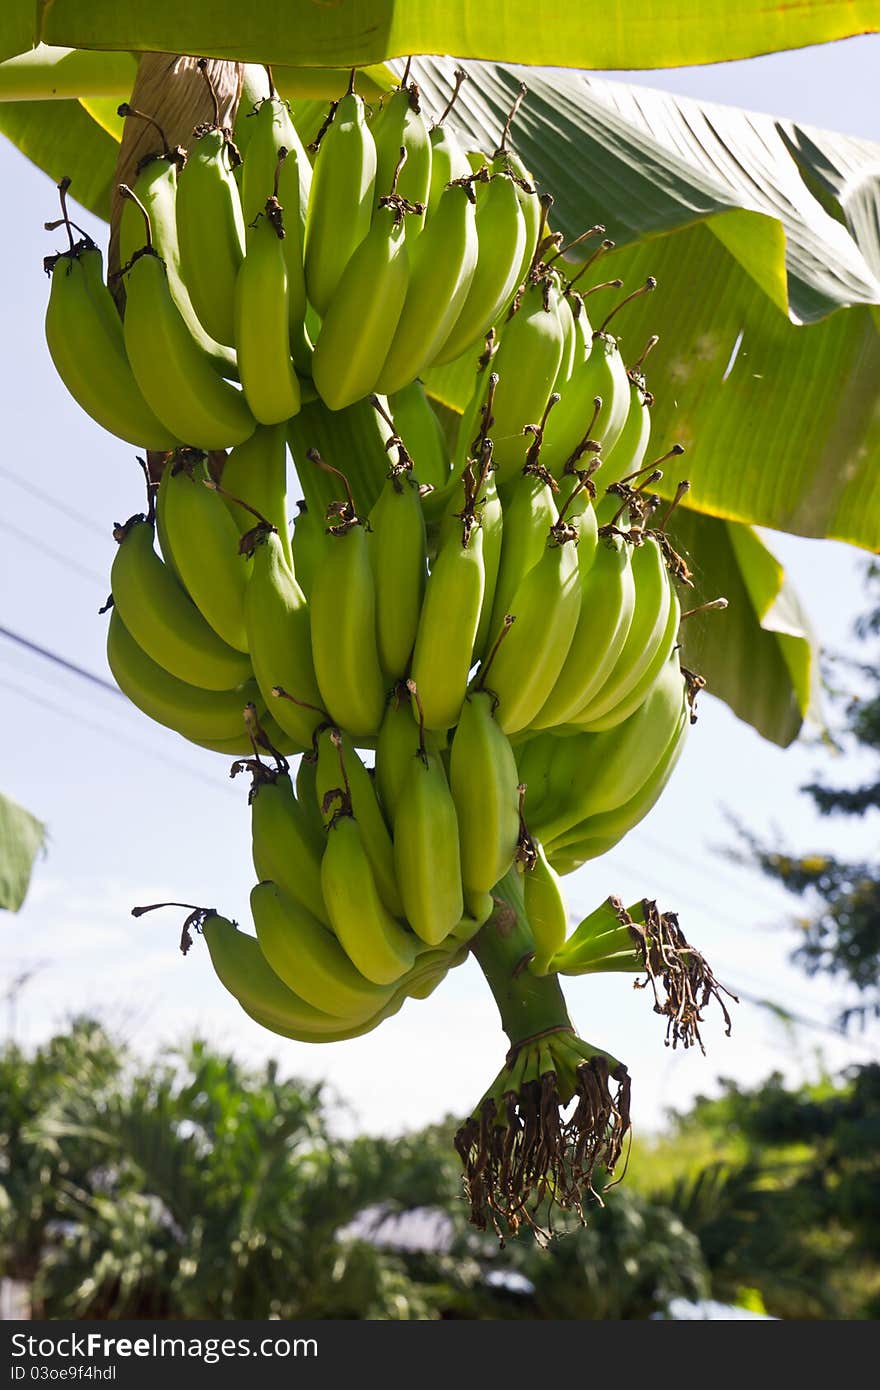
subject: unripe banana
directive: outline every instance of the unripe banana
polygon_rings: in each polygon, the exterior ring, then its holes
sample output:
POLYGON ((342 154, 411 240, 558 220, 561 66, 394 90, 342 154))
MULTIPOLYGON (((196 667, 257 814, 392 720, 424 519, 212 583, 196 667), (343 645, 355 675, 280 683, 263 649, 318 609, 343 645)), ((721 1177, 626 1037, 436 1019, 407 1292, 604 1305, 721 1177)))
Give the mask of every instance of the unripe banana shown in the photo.
POLYGON ((536 858, 533 866, 523 873, 523 890, 526 915, 535 945, 535 952, 528 968, 534 975, 544 975, 551 971, 551 960, 564 943, 567 929, 567 910, 559 877, 549 862, 543 846, 538 842, 535 846, 536 858))
POLYGON ((315 159, 307 214, 305 240, 305 271, 308 296, 320 316, 326 314, 344 270, 356 248, 368 233, 372 216, 377 163, 375 142, 367 125, 363 100, 351 90, 336 104, 330 125, 323 134, 315 159))
POLYGON ((567 723, 603 688, 621 653, 629 631, 635 606, 635 585, 632 574, 630 546, 620 537, 614 536, 600 540, 595 559, 585 579, 582 575, 582 598, 578 621, 565 663, 547 699, 532 723, 535 728, 549 728, 567 723))
POLYGON ((315 385, 325 403, 334 411, 352 404, 373 392, 385 358, 395 339, 410 280, 410 270, 403 221, 394 206, 382 206, 376 212, 371 229, 355 249, 341 273, 328 304, 312 358, 312 371, 315 385))
POLYGON ((300 501, 294 523, 291 541, 292 559, 297 579, 307 597, 310 596, 315 572, 321 561, 325 546, 326 538, 322 525, 304 501, 300 501))
POLYGON ((340 811, 350 810, 357 821, 362 842, 370 864, 381 900, 392 916, 403 918, 404 910, 396 875, 393 845, 382 809, 377 799, 372 777, 351 745, 337 730, 331 729, 322 732, 318 739, 318 755, 315 790, 318 804, 324 823, 328 826, 340 811))
POLYGON ((492 369, 499 377, 493 408, 494 424, 491 431, 499 486, 503 495, 504 486, 515 478, 524 461, 523 432, 525 425, 538 422, 543 418, 562 358, 564 335, 558 311, 560 293, 555 279, 551 277, 528 284, 520 301, 514 300, 515 310, 501 327, 501 344, 493 360, 492 369))
POLYGON ((477 265, 478 247, 473 193, 469 185, 453 184, 446 189, 430 223, 410 247, 409 283, 403 308, 386 356, 376 379, 376 390, 386 395, 399 390, 418 376, 433 360, 456 320, 466 298, 477 265))
POLYGON ((310 747, 315 729, 325 720, 312 657, 309 606, 293 572, 286 562, 281 541, 276 532, 257 531, 254 541, 251 576, 245 588, 244 617, 248 644, 255 675, 265 702, 282 728, 300 751, 310 747), (272 695, 280 687, 290 698, 272 695))
POLYGON ((334 932, 352 963, 366 979, 378 985, 396 984, 414 964, 420 943, 414 935, 395 920, 382 903, 356 819, 349 815, 341 814, 332 821, 327 834, 327 844, 321 864, 321 878, 324 896, 334 932))
POLYGON ((665 665, 677 641, 680 618, 680 602, 670 583, 671 595, 667 623, 661 640, 657 646, 651 660, 639 680, 622 700, 605 714, 587 721, 579 718, 574 722, 588 732, 601 732, 614 727, 636 710, 648 696, 665 665))
POLYGON ((598 392, 589 395, 591 383, 596 374, 596 368, 589 372, 588 367, 593 347, 593 332, 581 296, 563 295, 560 301, 570 324, 569 353, 563 355, 553 389, 561 398, 548 417, 544 431, 541 461, 556 478, 561 478, 566 464, 588 434, 598 441, 602 437, 599 431, 610 417, 610 406, 606 408, 603 400, 597 413, 595 402, 598 392))
POLYGON ((239 157, 227 133, 217 127, 197 128, 186 163, 178 178, 176 213, 181 272, 199 319, 209 334, 222 344, 233 345, 235 330, 233 308, 235 280, 245 252, 245 227, 238 187, 233 171, 239 157))
POLYGON ((115 607, 130 634, 149 657, 178 679, 207 690, 229 690, 237 688, 253 675, 249 657, 227 645, 208 624, 181 585, 153 548, 153 526, 142 517, 134 517, 114 534, 119 543, 111 571, 111 588, 115 607))
POLYGON ((241 931, 227 919, 213 914, 203 922, 202 930, 216 974, 224 986, 255 1021, 279 1035, 305 1041, 330 1041, 369 1030, 361 1025, 353 1033, 340 1029, 340 1019, 314 1007, 286 986, 268 964, 256 939, 241 931))
MULTIPOLYGON (((288 520, 286 434, 282 425, 264 427, 258 426, 248 440, 234 448, 225 458, 221 478, 223 500, 242 535, 254 529, 257 513, 277 529, 286 561, 292 568, 293 559, 288 520), (239 505, 235 498, 240 499, 247 507, 239 505)), ((298 571, 297 579, 302 582, 298 571)))
POLYGON ((211 359, 194 340, 172 297, 164 264, 151 249, 145 247, 129 267, 126 278, 125 348, 133 374, 145 399, 170 432, 194 447, 217 450, 242 442, 251 435, 256 424, 243 396, 217 373, 211 359))
POLYGON ((556 524, 558 515, 553 489, 542 471, 524 473, 511 487, 503 507, 503 536, 499 568, 489 631, 494 636, 500 631, 506 614, 512 612, 512 602, 522 580, 541 558, 546 548, 550 528, 556 524))
POLYGON ((630 915, 619 898, 610 897, 583 920, 555 954, 551 963, 552 970, 566 975, 588 973, 597 960, 613 951, 626 950, 635 953, 635 939, 630 933, 630 915))
POLYGON ((602 452, 602 464, 594 476, 595 485, 600 492, 624 477, 637 472, 642 466, 649 443, 651 426, 650 409, 653 399, 640 372, 631 370, 628 374, 630 382, 630 402, 624 426, 614 446, 602 452))
POLYGON ((296 797, 289 775, 280 773, 262 775, 255 783, 251 796, 251 820, 253 864, 259 880, 272 879, 287 894, 298 901, 319 921, 329 926, 330 922, 321 884, 321 863, 325 837, 310 818, 307 809, 296 797))
POLYGON ((606 814, 630 800, 648 780, 681 723, 684 685, 674 653, 645 701, 629 718, 609 731, 559 739, 546 734, 537 737, 518 760, 521 777, 527 786, 525 813, 530 832, 548 846, 587 818, 606 814), (545 765, 544 779, 530 775, 536 761, 545 765))
POLYGON ((250 227, 246 254, 239 268, 234 285, 234 337, 243 392, 254 418, 263 425, 280 424, 299 412, 301 405, 301 390, 290 352, 290 324, 288 274, 283 245, 287 232, 278 198, 271 197, 250 227))
POLYGON ((323 704, 334 721, 356 738, 376 734, 384 714, 385 686, 379 661, 376 633, 376 597, 367 532, 351 506, 332 527, 321 563, 314 577, 310 600, 313 661, 323 704))
POLYGON ((669 780, 683 750, 690 723, 690 716, 686 696, 683 692, 679 718, 648 776, 632 797, 612 809, 597 815, 590 815, 549 842, 547 850, 555 865, 558 854, 584 848, 582 863, 594 855, 590 848, 597 845, 606 846, 595 850, 595 854, 603 853, 627 834, 646 816, 656 803, 669 780))
POLYGON ((434 125, 430 131, 429 136, 432 154, 431 163, 431 175, 426 216, 427 220, 431 219, 448 184, 469 175, 472 171, 463 148, 454 133, 444 125, 434 125))
POLYGON ((475 222, 478 244, 478 260, 468 292, 457 318, 433 360, 436 365, 452 361, 482 339, 488 330, 506 311, 517 287, 526 243, 526 227, 516 188, 509 176, 501 172, 493 172, 486 183, 476 183, 477 206, 475 222))
POLYGON ((416 638, 426 580, 426 534, 418 487, 406 469, 394 466, 369 517, 372 533, 371 556, 375 582, 376 604, 376 628, 379 659, 387 686, 406 674, 416 638))
POLYGON ((283 194, 279 185, 279 196, 286 213, 285 223, 287 234, 298 244, 301 257, 302 236, 312 179, 312 170, 308 155, 292 121, 289 104, 276 96, 261 99, 246 116, 249 132, 246 155, 242 165, 241 198, 243 217, 246 230, 263 209, 267 198, 272 194, 281 150, 288 151, 278 178, 291 181, 290 191, 283 194), (295 191, 291 176, 295 174, 295 191))
MULTIPOLYGON (((375 142, 377 160, 375 186, 377 199, 391 191, 401 151, 405 150, 406 160, 397 180, 396 193, 408 202, 426 207, 431 183, 432 150, 427 126, 420 110, 418 87, 413 84, 397 89, 386 98, 370 126, 375 142)), ((425 221, 424 211, 405 218, 405 234, 410 241, 420 233, 425 221)))
POLYGON ((577 625, 581 603, 581 589, 576 545, 561 521, 551 531, 541 559, 523 578, 511 602, 510 612, 515 621, 509 630, 501 629, 495 636, 499 643, 484 676, 498 701, 497 718, 502 730, 509 735, 526 728, 540 711, 564 666, 577 625))
POLYGON ((509 743, 496 722, 493 711, 493 697, 486 691, 473 691, 465 701, 450 747, 449 782, 458 820, 462 883, 466 894, 488 893, 509 869, 513 861, 519 835, 518 790, 519 779, 515 757, 509 743))
POLYGON ((466 691, 485 588, 482 528, 473 522, 466 503, 466 519, 460 528, 451 528, 441 543, 428 578, 413 654, 412 677, 418 689, 424 726, 428 729, 442 731, 457 723, 466 691))
POLYGON ((454 801, 439 756, 425 750, 423 758, 414 760, 402 788, 394 828, 394 849, 396 872, 407 920, 419 938, 429 946, 437 946, 451 933, 463 916, 464 904, 462 888, 458 825, 454 801))
POLYGON ((571 722, 577 724, 594 721, 608 713, 631 693, 649 666, 666 633, 672 592, 664 557, 659 543, 649 534, 633 552, 631 566, 635 589, 635 604, 632 622, 623 647, 614 666, 601 687, 574 716, 571 722))
POLYGON ((163 452, 174 447, 179 437, 151 410, 139 387, 125 353, 122 326, 111 297, 94 265, 86 269, 89 260, 100 266, 100 252, 91 243, 83 242, 64 253, 43 262, 52 278, 45 322, 46 341, 56 370, 73 398, 99 425, 132 445, 163 452))
POLYGON ((486 646, 491 632, 495 599, 503 550, 504 522, 502 507, 496 485, 494 468, 486 476, 478 501, 480 512, 480 523, 483 539, 484 589, 479 622, 474 642, 474 659, 481 659, 486 653, 486 646))
POLYGON ((525 281, 534 258, 537 248, 544 217, 541 201, 538 196, 533 177, 523 164, 518 155, 505 149, 496 156, 496 160, 503 160, 513 179, 526 227, 526 242, 518 279, 519 284, 525 281))
MULTIPOLYGON (((388 399, 388 406, 393 419, 393 430, 401 439, 408 454, 413 459, 413 474, 418 483, 438 490, 446 486, 449 475, 449 456, 443 429, 420 381, 414 381, 388 399)), ((391 435, 391 427, 386 424, 387 437, 391 435)))
MULTIPOLYGON (((183 151, 178 150, 149 157, 147 162, 141 161, 134 184, 134 192, 149 217, 153 245, 165 264, 171 293, 191 336, 211 360, 217 371, 225 377, 237 377, 237 365, 234 351, 218 342, 208 334, 198 317, 181 271, 176 215, 177 186, 179 169, 185 161, 183 151)), ((131 200, 123 200, 119 226, 119 257, 121 266, 125 266, 143 245, 144 227, 142 215, 131 200)))
POLYGON ((177 570, 187 590, 210 625, 229 645, 242 652, 249 651, 244 609, 248 572, 245 561, 239 551, 239 531, 218 493, 206 486, 211 480, 206 461, 198 456, 193 459, 177 456, 166 465, 159 488, 166 534, 177 570))
POLYGON ((195 687, 170 674, 147 655, 128 632, 120 615, 114 609, 110 617, 107 642, 107 658, 113 676, 123 693, 150 718, 195 742, 210 742, 236 739, 241 735, 245 703, 261 701, 255 681, 248 681, 235 690, 217 691, 195 687))
POLYGON ((401 797, 401 791, 414 760, 419 757, 420 748, 419 727, 413 713, 410 695, 404 684, 395 687, 387 706, 377 740, 375 769, 376 785, 387 823, 393 828, 401 797))
POLYGON ((304 908, 271 881, 264 881, 253 888, 250 895, 251 909, 261 950, 270 967, 287 986, 316 1008, 354 1024, 365 1021, 388 1003, 392 990, 368 982, 353 965, 335 936, 304 908))
POLYGON ((301 756, 298 764, 295 781, 297 803, 308 822, 310 834, 317 845, 323 846, 325 839, 325 825, 320 812, 317 788, 317 758, 315 754, 301 756))
MULTIPOLYGON (((601 444, 603 451, 611 452, 619 439, 627 419, 630 405, 630 385, 620 353, 617 339, 611 334, 598 331, 593 333, 589 355, 573 374, 568 388, 574 401, 579 402, 585 429, 589 425, 591 437, 601 444), (594 400, 601 397, 602 406, 594 422, 590 425, 594 400)), ((563 444, 559 450, 560 461, 565 463, 561 456, 565 449, 563 444)))

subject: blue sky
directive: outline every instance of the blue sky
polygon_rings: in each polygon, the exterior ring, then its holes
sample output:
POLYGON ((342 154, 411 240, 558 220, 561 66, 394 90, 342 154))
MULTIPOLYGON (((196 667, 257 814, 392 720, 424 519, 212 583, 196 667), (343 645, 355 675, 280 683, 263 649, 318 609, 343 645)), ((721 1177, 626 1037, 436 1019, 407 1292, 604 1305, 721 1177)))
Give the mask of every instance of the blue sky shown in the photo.
MULTIPOLYGON (((364 1126, 392 1132, 470 1109, 502 1063, 504 1043, 491 997, 475 966, 466 963, 426 1003, 413 1002, 373 1034, 349 1043, 314 1048, 274 1039, 248 1020, 215 981, 200 943, 185 960, 177 953, 179 914, 130 918, 131 905, 170 897, 215 906, 246 923, 251 873, 246 788, 229 780, 227 762, 152 724, 124 701, 0 639, 1 785, 48 823, 51 840, 22 913, 1 922, 0 977, 35 968, 12 1020, 19 1040, 35 1042, 75 1010, 97 1010, 145 1053, 197 1030, 246 1059, 276 1055, 287 1071, 328 1079, 364 1126)), ((78 410, 55 377, 42 336, 47 287, 41 260, 55 245, 41 225, 57 210, 54 186, 10 145, 1 143, 0 176, 5 193, 0 284, 7 322, 0 349, 5 438, 0 463, 0 623, 109 680, 103 648, 107 621, 97 611, 108 593, 113 524, 142 509, 142 482, 133 451, 104 433, 78 410)), ((811 982, 787 963, 794 904, 771 885, 721 858, 716 847, 733 844, 728 811, 764 833, 780 832, 795 848, 872 848, 877 828, 819 822, 797 788, 825 764, 816 746, 775 749, 708 698, 662 803, 622 847, 568 879, 572 913, 579 918, 611 891, 631 901, 646 894, 679 911, 683 926, 724 982, 819 1021, 828 1020, 840 996, 824 981, 811 982)), ((660 1124, 666 1107, 683 1108, 694 1094, 711 1092, 720 1074, 748 1084, 780 1066, 793 1078, 863 1059, 876 1049, 877 1033, 844 1040, 815 1027, 786 1028, 753 1004, 741 1004, 729 1040, 711 1014, 705 1033, 709 1056, 665 1050, 662 1023, 627 978, 573 981, 565 990, 581 1034, 626 1059, 634 1078, 634 1119, 642 1131, 660 1124)), ((717 67, 638 75, 643 82, 712 100, 725 101, 880 140, 880 114, 874 96, 880 41, 874 37, 717 67)), ((841 545, 768 535, 767 539, 788 568, 824 644, 845 648, 862 600, 864 557, 841 545)), ((839 776, 857 774, 858 766, 841 761, 839 776)), ((90 223, 102 245, 106 231, 90 223)))

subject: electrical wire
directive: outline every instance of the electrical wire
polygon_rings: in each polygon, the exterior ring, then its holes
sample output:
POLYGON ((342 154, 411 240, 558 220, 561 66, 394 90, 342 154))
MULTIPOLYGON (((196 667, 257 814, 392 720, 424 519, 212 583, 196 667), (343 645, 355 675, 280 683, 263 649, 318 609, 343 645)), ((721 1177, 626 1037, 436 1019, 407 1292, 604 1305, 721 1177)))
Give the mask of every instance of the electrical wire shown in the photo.
POLYGON ((101 586, 108 586, 108 579, 89 569, 61 552, 56 550, 48 545, 43 538, 34 536, 13 525, 5 520, 0 520, 0 528, 20 541, 40 551, 44 555, 82 577, 101 586))
POLYGON ((103 678, 71 662, 58 654, 3 626, 0 626, 0 635, 83 679, 87 680, 115 696, 122 696, 121 690, 103 678))
POLYGON ((60 501, 19 474, 0 465, 0 476, 55 510, 62 515, 87 529, 92 533, 106 540, 108 535, 107 528, 101 527, 93 520, 75 509, 60 501))

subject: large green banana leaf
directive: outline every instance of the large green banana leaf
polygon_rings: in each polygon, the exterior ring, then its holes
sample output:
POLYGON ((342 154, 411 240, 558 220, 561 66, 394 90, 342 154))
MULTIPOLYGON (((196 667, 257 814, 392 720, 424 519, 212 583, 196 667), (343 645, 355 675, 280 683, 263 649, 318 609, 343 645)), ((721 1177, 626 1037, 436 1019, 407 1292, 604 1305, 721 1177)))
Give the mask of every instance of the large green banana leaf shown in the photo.
POLYGON ((725 702, 738 715, 769 740, 784 747, 793 741, 806 717, 816 726, 821 725, 819 656, 809 621, 778 561, 751 527, 724 521, 680 507, 668 531, 676 548, 686 559, 693 574, 694 590, 680 590, 684 611, 723 596, 729 602, 726 610, 697 613, 685 619, 681 628, 681 664, 706 679, 708 691, 725 702))
POLYGON ((5 0, 0 17, 0 59, 24 51, 39 42, 81 48, 171 51, 306 66, 346 65, 379 62, 396 55, 432 52, 533 63, 634 69, 705 63, 814 44, 874 30, 880 25, 878 0, 800 0, 796 6, 757 0, 653 0, 578 0, 545 13, 526 0, 340 0, 336 3, 281 4, 278 0, 253 0, 244 7, 236 0, 47 0, 5 0))
POLYGON ((0 909, 18 911, 26 896, 35 859, 45 842, 45 826, 17 803, 0 793, 0 909))

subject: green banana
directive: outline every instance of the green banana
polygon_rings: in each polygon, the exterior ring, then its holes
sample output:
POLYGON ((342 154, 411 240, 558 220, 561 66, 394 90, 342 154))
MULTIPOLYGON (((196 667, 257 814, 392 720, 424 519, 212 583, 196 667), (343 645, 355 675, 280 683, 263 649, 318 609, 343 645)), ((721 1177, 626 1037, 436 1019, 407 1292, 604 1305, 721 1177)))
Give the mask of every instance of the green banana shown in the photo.
POLYGON ((633 798, 653 773, 660 758, 680 728, 685 687, 673 653, 644 703, 623 722, 605 733, 585 733, 563 740, 545 732, 525 745, 518 759, 519 775, 527 787, 525 813, 531 834, 548 846, 583 821, 614 810, 633 798))
POLYGON ((374 390, 384 360, 395 341, 410 282, 410 270, 403 221, 398 210, 391 204, 378 208, 368 233, 353 251, 338 280, 327 306, 312 357, 312 373, 316 388, 327 405, 334 411, 354 403, 374 390))
POLYGON ((503 148, 496 153, 496 161, 503 159, 506 168, 513 180, 524 219, 526 230, 526 242, 518 278, 518 283, 525 282, 536 253, 544 219, 543 207, 535 186, 535 182, 531 174, 524 166, 518 155, 503 148))
POLYGON ((373 780, 353 746, 336 729, 323 730, 317 740, 318 756, 315 788, 318 805, 324 822, 328 827, 340 812, 350 811, 357 821, 362 842, 374 876, 381 901, 392 915, 401 919, 404 915, 403 904, 397 880, 392 840, 373 785, 373 780))
POLYGON ((172 729, 193 742, 225 741, 239 738, 243 727, 243 712, 246 703, 259 701, 259 692, 255 681, 248 681, 235 690, 215 691, 196 687, 170 674, 147 655, 127 630, 120 615, 115 610, 111 612, 107 641, 107 658, 113 676, 123 693, 150 718, 172 729))
POLYGON ((340 1019, 308 1003, 284 984, 267 963, 256 938, 242 932, 229 920, 213 914, 203 922, 202 930, 215 972, 223 985, 249 1016, 266 1028, 282 1036, 309 1042, 333 1041, 363 1033, 379 1023, 381 1015, 374 1014, 368 1023, 351 1028, 340 1027, 340 1019))
POLYGON ((425 525, 418 488, 405 464, 392 467, 379 498, 370 513, 369 520, 373 535, 370 549, 375 584, 376 604, 376 631, 379 659, 387 685, 406 674, 416 637, 426 580, 426 542, 425 525))
POLYGON ((530 281, 521 298, 514 299, 514 307, 501 329, 501 342, 491 367, 499 378, 493 405, 494 424, 491 431, 499 487, 503 494, 505 485, 512 481, 523 464, 525 451, 523 433, 525 425, 542 420, 557 376, 564 348, 564 332, 558 309, 560 294, 557 279, 551 275, 530 281))
POLYGON ((304 262, 308 298, 321 316, 326 314, 345 268, 355 250, 368 233, 372 216, 377 163, 375 142, 367 124, 363 100, 351 90, 331 110, 330 124, 323 133, 315 159, 306 221, 304 262))
POLYGON ((326 536, 314 512, 310 511, 305 501, 300 501, 294 523, 291 541, 292 561, 298 582, 306 595, 310 597, 315 571, 321 561, 326 541, 326 536))
POLYGON ((355 968, 334 935, 303 907, 268 879, 254 886, 250 896, 251 910, 261 951, 269 965, 281 981, 315 1008, 354 1024, 365 1021, 388 1003, 392 991, 368 981, 355 968))
POLYGON ((245 227, 238 187, 233 171, 239 159, 238 153, 227 132, 215 126, 196 127, 186 163, 178 178, 176 216, 181 275, 188 289, 196 314, 208 333, 221 344, 233 346, 235 330, 233 306, 235 281, 245 253, 245 227))
POLYGON ((603 404, 590 428, 591 437, 600 443, 604 454, 610 454, 622 434, 630 409, 630 384, 620 353, 617 338, 605 332, 597 331, 592 334, 592 347, 586 360, 573 375, 570 389, 581 403, 582 418, 588 423, 595 399, 600 398, 603 404))
MULTIPOLYGON (((165 264, 172 297, 192 337, 210 359, 216 370, 226 377, 237 377, 237 365, 234 351, 218 342, 208 334, 198 317, 181 270, 176 217, 176 204, 179 169, 186 160, 182 149, 156 155, 140 161, 133 189, 149 218, 154 248, 165 264)), ((123 200, 119 223, 119 263, 124 267, 143 245, 143 219, 132 200, 123 200)))
POLYGON ((376 785, 386 820, 392 828, 400 805, 401 790, 414 760, 420 755, 419 726, 414 716, 409 692, 405 684, 400 683, 394 689, 387 705, 377 740, 375 767, 376 785))
POLYGON ((252 434, 256 424, 243 396, 217 373, 211 359, 193 339, 172 295, 163 261, 148 246, 130 264, 126 274, 125 348, 131 368, 144 398, 174 436, 197 448, 218 449, 241 443, 252 434))
POLYGON ((488 330, 506 311, 519 282, 519 276, 526 244, 526 226, 516 187, 508 174, 494 165, 486 182, 477 182, 475 223, 478 245, 478 260, 465 300, 453 325, 433 359, 435 365, 452 361, 482 339, 488 330))
POLYGON ((630 382, 630 401, 624 426, 615 444, 603 452, 601 465, 593 478, 598 491, 641 469, 649 443, 651 427, 650 408, 653 403, 653 397, 647 389, 644 377, 638 369, 629 369, 627 374, 630 382))
POLYGON ((539 842, 534 845, 536 857, 532 866, 525 869, 523 877, 523 891, 526 915, 535 945, 535 951, 528 967, 532 974, 541 975, 552 973, 551 961, 565 940, 567 928, 567 908, 558 875, 549 862, 543 845, 539 842))
POLYGON ((472 171, 462 146, 453 132, 445 126, 438 123, 431 128, 429 135, 431 150, 431 176, 427 203, 426 218, 429 222, 436 210, 442 195, 448 185, 462 178, 466 178, 472 171))
POLYGON ((371 129, 375 142, 377 162, 375 184, 377 197, 391 190, 402 149, 407 157, 396 184, 397 195, 411 204, 422 206, 422 212, 407 217, 405 230, 408 240, 418 235, 424 226, 426 205, 431 184, 432 149, 427 126, 421 113, 418 87, 414 83, 398 88, 386 98, 371 123, 371 129))
POLYGON ((335 934, 352 963, 366 979, 377 985, 395 984, 413 967, 420 944, 419 940, 396 920, 383 904, 356 819, 344 813, 335 817, 328 828, 326 849, 321 863, 321 879, 324 897, 335 934))
POLYGON ((553 688, 567 658, 578 622, 581 604, 581 587, 575 536, 561 519, 550 531, 542 557, 522 579, 511 601, 510 614, 515 622, 507 629, 506 622, 495 634, 496 646, 481 676, 481 686, 487 679, 498 702, 497 718, 501 728, 508 736, 526 728, 540 711, 553 688))
POLYGON ((289 774, 264 772, 255 782, 251 795, 251 820, 253 864, 259 880, 271 879, 289 896, 297 900, 319 921, 329 926, 330 920, 324 899, 321 880, 321 861, 326 837, 316 827, 295 794, 289 774))
POLYGON ((683 700, 679 719, 644 783, 629 799, 612 809, 601 814, 588 816, 549 842, 546 850, 555 863, 561 853, 568 854, 579 848, 585 849, 581 862, 611 848, 643 819, 655 805, 673 772, 683 749, 690 721, 686 700, 683 700), (598 845, 605 846, 599 850, 590 848, 598 845))
POLYGON ((510 868, 516 851, 519 833, 518 794, 519 779, 515 757, 494 716, 492 695, 485 691, 472 691, 465 701, 451 744, 449 767, 449 783, 458 822, 462 884, 466 894, 488 893, 510 868))
POLYGON ((298 805, 307 821, 310 834, 317 845, 323 846, 325 839, 325 824, 319 808, 319 800, 317 790, 317 757, 315 753, 301 756, 298 764, 295 781, 295 791, 298 805))
POLYGON ((263 425, 280 424, 299 412, 301 405, 301 390, 290 351, 290 323, 288 273, 283 247, 286 231, 281 205, 276 197, 270 197, 250 227, 246 254, 239 268, 234 284, 234 337, 244 397, 255 419, 263 425))
POLYGON ((187 590, 209 624, 229 645, 242 652, 249 651, 244 607, 248 570, 239 548, 239 530, 218 493, 205 485, 212 481, 204 456, 187 457, 178 455, 166 465, 159 488, 166 537, 178 572, 187 590))
POLYGON ((279 185, 279 197, 286 211, 286 233, 297 243, 301 259, 302 236, 312 179, 312 168, 306 151, 292 121, 288 102, 274 95, 258 101, 246 117, 249 129, 246 154, 242 164, 241 199, 244 224, 247 229, 264 207, 267 199, 273 190, 281 149, 287 150, 280 177, 291 180, 290 192, 285 197, 279 185))
POLYGON ((417 687, 421 705, 421 717, 427 729, 441 731, 457 723, 466 691, 485 588, 485 571, 482 528, 475 519, 473 508, 476 501, 477 483, 470 469, 465 476, 465 503, 461 528, 451 527, 440 545, 427 581, 412 660, 412 677, 417 687))
POLYGON ((282 543, 277 533, 257 527, 252 546, 252 573, 246 585, 244 597, 244 617, 248 647, 257 681, 264 700, 277 721, 299 750, 309 749, 314 731, 325 719, 312 659, 310 618, 307 600, 284 556, 282 543), (272 695, 280 687, 290 698, 272 695))
POLYGON ((91 242, 82 241, 56 256, 46 258, 43 264, 52 280, 45 321, 46 342, 54 365, 68 391, 91 418, 111 433, 133 445, 161 452, 174 448, 179 438, 153 411, 141 392, 125 353, 122 324, 101 275, 101 254, 91 242))
POLYGON ((662 549, 656 539, 648 533, 633 551, 631 565, 635 589, 635 604, 632 621, 620 655, 603 684, 586 702, 569 721, 574 724, 591 723, 608 713, 621 703, 637 685, 650 665, 666 634, 673 595, 662 549))
POLYGON ((595 559, 586 577, 582 577, 582 595, 578 623, 563 667, 543 706, 532 722, 533 727, 540 729, 566 724, 603 688, 621 653, 632 622, 635 605, 635 585, 632 574, 630 546, 620 537, 611 535, 599 543, 595 559))
POLYGON ((553 972, 569 975, 589 973, 599 961, 611 954, 623 952, 636 953, 636 939, 631 931, 633 919, 620 898, 610 897, 580 922, 568 939, 557 950, 549 965, 553 972))
POLYGON ((493 623, 494 604, 503 552, 504 530, 504 519, 502 506, 496 486, 494 468, 489 468, 477 501, 483 540, 484 588, 479 621, 474 641, 474 660, 483 658, 493 623))
POLYGON ((577 726, 589 732, 601 732, 615 727, 636 710, 647 697, 664 667, 677 641, 680 618, 680 602, 670 583, 671 594, 667 622, 661 641, 656 648, 651 660, 639 680, 622 700, 605 714, 587 721, 576 718, 577 726))
POLYGON ((409 282, 402 311, 383 363, 376 379, 376 390, 385 395, 400 390, 430 365, 455 322, 467 296, 478 262, 478 245, 473 192, 469 184, 452 184, 444 192, 430 223, 409 248, 409 282))
POLYGON ((397 878, 407 920, 418 937, 430 947, 442 943, 461 920, 464 910, 459 843, 459 831, 455 805, 440 757, 424 748, 421 757, 414 760, 401 787, 400 800, 394 822, 394 853, 397 878))
POLYGON ((208 624, 181 585, 153 548, 153 525, 141 516, 136 516, 114 531, 118 546, 111 570, 111 588, 114 604, 128 631, 144 652, 173 676, 191 685, 219 691, 236 689, 253 675, 249 657, 227 645, 208 624))
POLYGON ((376 631, 376 596, 367 533, 351 501, 338 512, 314 577, 310 596, 313 663, 323 704, 334 721, 356 738, 376 734, 384 714, 385 688, 378 653, 376 631))
POLYGON ((224 461, 221 478, 223 500, 242 534, 252 531, 256 522, 255 512, 276 528, 288 566, 293 567, 293 556, 288 524, 286 437, 284 427, 277 426, 258 426, 248 440, 232 449, 224 461), (241 506, 233 499, 239 499, 248 506, 241 506))
MULTIPOLYGON (((420 381, 414 381, 389 397, 388 408, 393 420, 393 432, 401 439, 408 454, 412 459, 414 475, 420 485, 440 489, 447 484, 449 472, 448 451, 442 427, 420 381)), ((388 431, 387 440, 391 434, 391 427, 387 425, 388 431)))
POLYGON ((545 550, 550 529, 559 520, 552 479, 540 468, 536 470, 527 465, 522 475, 511 488, 502 507, 502 543, 499 569, 489 630, 494 636, 500 631, 506 614, 512 612, 513 599, 525 575, 537 564, 545 550))

